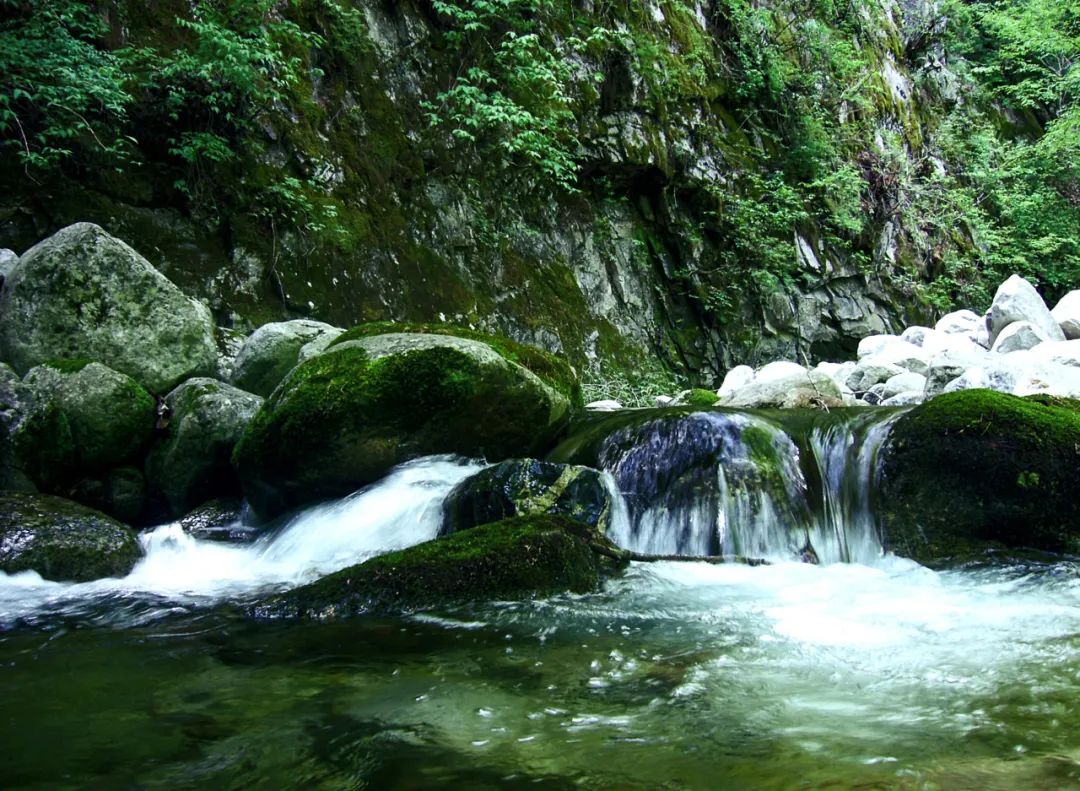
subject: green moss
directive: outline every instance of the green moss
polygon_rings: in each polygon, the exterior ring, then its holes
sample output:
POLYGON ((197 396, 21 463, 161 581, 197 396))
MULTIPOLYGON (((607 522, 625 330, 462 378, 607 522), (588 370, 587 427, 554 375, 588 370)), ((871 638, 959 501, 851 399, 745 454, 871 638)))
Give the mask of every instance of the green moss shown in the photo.
POLYGON ((465 352, 445 346, 416 349, 371 360, 361 347, 337 347, 298 366, 258 411, 237 447, 233 458, 254 508, 264 516, 321 497, 339 496, 383 476, 393 466, 411 458, 434 453, 454 453, 497 460, 513 456, 532 455, 545 449, 566 418, 550 391, 524 379, 514 368, 499 364, 484 365, 465 352))
POLYGON ((373 322, 354 326, 332 342, 331 347, 356 339, 391 333, 412 333, 446 335, 484 342, 504 358, 525 368, 568 398, 575 407, 583 406, 580 383, 572 367, 564 360, 546 351, 499 336, 451 325, 416 323, 373 322))
POLYGON ((973 390, 941 395, 903 416, 894 427, 883 463, 883 518, 889 541, 897 552, 928 562, 948 557, 964 558, 995 544, 1068 552, 1080 548, 1080 484, 1075 473, 1080 459, 1080 409, 1075 401, 1041 396, 1022 398, 986 390, 973 390))
POLYGON ((720 400, 715 391, 698 388, 693 388, 686 400, 686 403, 691 406, 700 407, 710 407, 715 405, 720 400))
POLYGON ((625 561, 611 558, 621 553, 589 527, 561 517, 540 515, 519 517, 473 528, 400 551, 388 553, 274 598, 254 609, 257 616, 338 617, 376 612, 411 610, 470 600, 485 600, 545 596, 567 591, 582 593, 597 589, 604 574, 625 566, 625 561))

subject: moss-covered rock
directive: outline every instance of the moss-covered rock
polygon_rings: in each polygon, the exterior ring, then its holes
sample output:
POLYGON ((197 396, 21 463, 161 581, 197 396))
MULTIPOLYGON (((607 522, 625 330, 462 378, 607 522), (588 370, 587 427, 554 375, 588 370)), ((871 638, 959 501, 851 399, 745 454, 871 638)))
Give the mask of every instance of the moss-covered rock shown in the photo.
POLYGON ((268 396, 300 360, 301 350, 309 344, 324 338, 323 346, 342 333, 340 329, 326 323, 300 319, 291 321, 269 323, 258 328, 243 344, 237 356, 231 380, 234 385, 242 390, 264 397, 268 396))
POLYGON ((103 512, 116 519, 127 524, 134 524, 139 522, 144 513, 147 500, 147 484, 143 470, 132 466, 126 466, 113 469, 104 474, 79 480, 70 490, 70 497, 77 502, 103 512))
MULTIPOLYGON (((146 446, 153 431, 156 411, 155 400, 134 379, 99 363, 82 360, 61 360, 50 362, 30 370, 22 382, 34 392, 39 403, 53 403, 63 415, 68 425, 75 451, 73 462, 79 471, 95 473, 133 458, 146 446)), ((53 442, 56 438, 42 436, 40 442, 53 442)))
POLYGON ((296 367, 256 414, 233 456, 250 503, 260 516, 267 517, 312 500, 342 495, 381 477, 395 465, 426 454, 453 453, 494 460, 539 454, 553 441, 568 419, 571 407, 567 399, 524 368, 503 358, 487 344, 472 340, 432 334, 401 333, 360 338, 338 345, 296 367))
POLYGON ((924 562, 962 561, 993 546, 1027 547, 1051 551, 1080 551, 1080 401, 1040 396, 1022 398, 986 390, 972 390, 940 395, 897 420, 883 458, 881 511, 888 546, 897 553, 924 562))
POLYGON ((357 339, 392 333, 436 334, 476 340, 486 344, 510 362, 514 362, 531 372, 570 400, 573 407, 580 407, 584 404, 580 382, 572 366, 563 359, 547 351, 500 336, 446 324, 372 322, 355 326, 331 341, 331 346, 357 339))
POLYGON ((560 517, 546 515, 514 518, 470 529, 399 551, 392 552, 328 576, 316 582, 274 597, 253 609, 258 617, 344 617, 359 614, 421 609, 460 601, 507 599, 550 595, 568 591, 582 593, 597 589, 604 576, 626 566, 624 554, 589 526, 560 517))
POLYGON ((0 294, 0 356, 21 373, 50 359, 94 359, 130 376, 152 392, 163 393, 188 377, 217 370, 218 358, 210 312, 204 305, 188 297, 130 247, 92 223, 78 223, 61 230, 24 254, 10 273, 0 294))
POLYGON ((140 545, 129 528, 101 513, 61 498, 41 495, 7 493, 0 496, 0 570, 10 573, 32 570, 47 579, 78 582, 127 574, 142 555, 140 545))
POLYGON ((529 459, 516 459, 494 465, 464 480, 453 489, 444 503, 444 517, 440 534, 447 534, 516 516, 546 514, 562 516, 591 526, 601 534, 606 534, 610 525, 613 508, 610 492, 604 484, 601 473, 588 467, 557 464, 529 459))
POLYGON ((165 400, 169 413, 169 421, 165 436, 148 457, 146 467, 152 492, 163 497, 167 508, 166 517, 175 518, 210 498, 240 494, 240 484, 231 463, 234 448, 263 401, 260 397, 212 379, 196 378, 186 382, 170 393, 165 400))

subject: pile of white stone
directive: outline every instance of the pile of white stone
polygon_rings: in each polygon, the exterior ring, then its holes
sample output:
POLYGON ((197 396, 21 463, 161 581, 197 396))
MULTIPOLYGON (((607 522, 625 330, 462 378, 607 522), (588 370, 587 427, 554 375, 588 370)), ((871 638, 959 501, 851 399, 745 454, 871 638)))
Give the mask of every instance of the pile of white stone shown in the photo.
MULTIPOLYGON (((1031 283, 1015 274, 999 287, 990 309, 983 317, 967 309, 945 315, 933 327, 911 326, 898 335, 869 335, 858 344, 857 361, 821 363, 811 369, 793 362, 776 361, 756 369, 743 365, 730 369, 717 393, 718 405, 743 408, 854 405, 902 406, 920 403, 938 394, 981 387, 1016 395, 1044 394, 1080 397, 1080 290, 1071 291, 1050 311, 1031 283)), ((679 405, 690 393, 673 396, 657 397, 656 406, 679 405)), ((622 408, 616 400, 590 403, 589 409, 609 410, 622 408)))
POLYGON ((728 372, 718 394, 721 405, 746 407, 776 405, 778 390, 795 387, 808 388, 831 400, 837 393, 843 403, 854 405, 907 405, 921 402, 941 393, 982 387, 1016 395, 1045 394, 1080 397, 1080 290, 1070 292, 1050 311, 1030 282, 1015 274, 998 288, 990 310, 983 317, 967 309, 945 315, 933 328, 912 326, 897 335, 877 335, 864 338, 858 346, 858 360, 840 363, 824 362, 811 369, 789 362, 773 362, 757 370, 741 365, 728 372))

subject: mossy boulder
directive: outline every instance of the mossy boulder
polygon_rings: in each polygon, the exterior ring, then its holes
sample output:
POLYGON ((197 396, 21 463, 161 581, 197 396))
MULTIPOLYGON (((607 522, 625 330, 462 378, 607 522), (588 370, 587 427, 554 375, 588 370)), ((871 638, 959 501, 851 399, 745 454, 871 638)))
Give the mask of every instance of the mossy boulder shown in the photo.
POLYGON ((36 491, 38 485, 49 488, 67 479, 75 467, 76 449, 67 417, 55 402, 47 398, 41 399, 8 365, 0 368, 0 490, 36 491))
POLYGON ((562 516, 593 527, 599 534, 606 534, 612 517, 613 507, 611 495, 604 483, 601 473, 588 467, 558 464, 530 459, 514 459, 492 466, 468 478, 457 485, 443 503, 444 519, 439 533, 443 535, 516 516, 546 514, 562 516))
POLYGON ((299 319, 285 322, 275 322, 261 326, 243 343, 235 361, 231 382, 240 389, 264 397, 269 396, 273 390, 300 361, 301 350, 308 345, 323 339, 323 346, 328 345, 331 340, 341 334, 342 330, 322 322, 299 319))
POLYGON ((233 451, 264 399, 209 378, 190 379, 171 392, 164 401, 168 409, 168 425, 164 436, 148 457, 146 466, 152 493, 164 498, 167 518, 176 518, 200 503, 215 497, 239 495, 241 486, 231 462, 233 451))
POLYGON ((575 408, 585 406, 580 382, 574 368, 563 358, 539 348, 504 337, 447 324, 400 323, 390 322, 370 322, 353 327, 333 340, 330 345, 335 345, 362 338, 394 333, 429 334, 457 337, 483 342, 507 360, 517 364, 528 370, 568 399, 575 408))
MULTIPOLYGON (((77 471, 94 472, 120 464, 136 456, 148 443, 154 428, 156 405, 154 398, 132 378, 99 363, 87 361, 58 360, 35 367, 24 377, 23 384, 31 389, 40 404, 54 404, 68 424, 74 451, 71 461, 77 471)), ((50 442, 58 438, 43 436, 39 441, 50 442)))
POLYGON ((145 475, 142 469, 132 466, 125 466, 112 469, 105 473, 81 479, 71 487, 69 496, 77 502, 103 512, 116 519, 127 524, 137 524, 143 517, 147 501, 147 485, 145 475))
POLYGON ((883 457, 880 509, 888 546, 898 554, 928 563, 959 562, 997 546, 1022 547, 1051 551, 1080 551, 1080 401, 1043 396, 1018 397, 986 390, 970 390, 940 395, 902 416, 894 426, 883 457))
POLYGON ((626 566, 624 554, 591 527, 562 517, 545 515, 514 518, 470 529, 399 551, 388 553, 265 601, 253 610, 258 617, 312 617, 323 618, 420 609, 463 601, 513 599, 570 592, 583 593, 596 590, 605 576, 626 566))
POLYGON ((91 223, 79 223, 63 229, 26 252, 9 273, 0 296, 0 357, 21 373, 52 359, 92 359, 130 376, 153 393, 164 393, 188 377, 215 371, 219 362, 210 310, 182 292, 133 249, 91 223))
POLYGON ((395 465, 420 456, 447 452, 496 460, 540 454, 551 444, 570 417, 570 401, 528 370, 507 360, 484 342, 434 334, 399 333, 360 338, 337 345, 296 367, 259 410, 233 455, 247 496, 257 514, 265 518, 312 500, 340 496, 384 476, 395 465))
POLYGON ((11 573, 31 570, 50 580, 82 582, 110 576, 126 575, 142 555, 142 550, 132 531, 124 525, 99 512, 58 497, 17 493, 0 494, 0 570, 11 573))

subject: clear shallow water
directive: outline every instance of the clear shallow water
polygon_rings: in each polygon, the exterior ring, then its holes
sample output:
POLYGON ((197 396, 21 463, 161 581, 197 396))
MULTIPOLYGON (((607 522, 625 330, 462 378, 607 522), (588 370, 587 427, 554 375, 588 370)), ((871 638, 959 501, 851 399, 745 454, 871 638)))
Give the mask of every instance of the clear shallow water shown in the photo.
POLYGON ((43 583, 32 575, 0 578, 1 788, 504 788, 745 788, 1058 789, 1080 785, 1080 569, 1075 563, 1028 564, 940 573, 885 555, 865 564, 742 566, 677 563, 639 564, 599 593, 540 601, 464 606, 398 618, 328 623, 249 622, 233 605, 316 576, 378 551, 433 536, 443 495, 478 466, 439 458, 408 465, 381 485, 330 506, 311 510, 251 548, 194 542, 166 526, 149 535, 150 556, 129 578, 76 586, 43 583))

